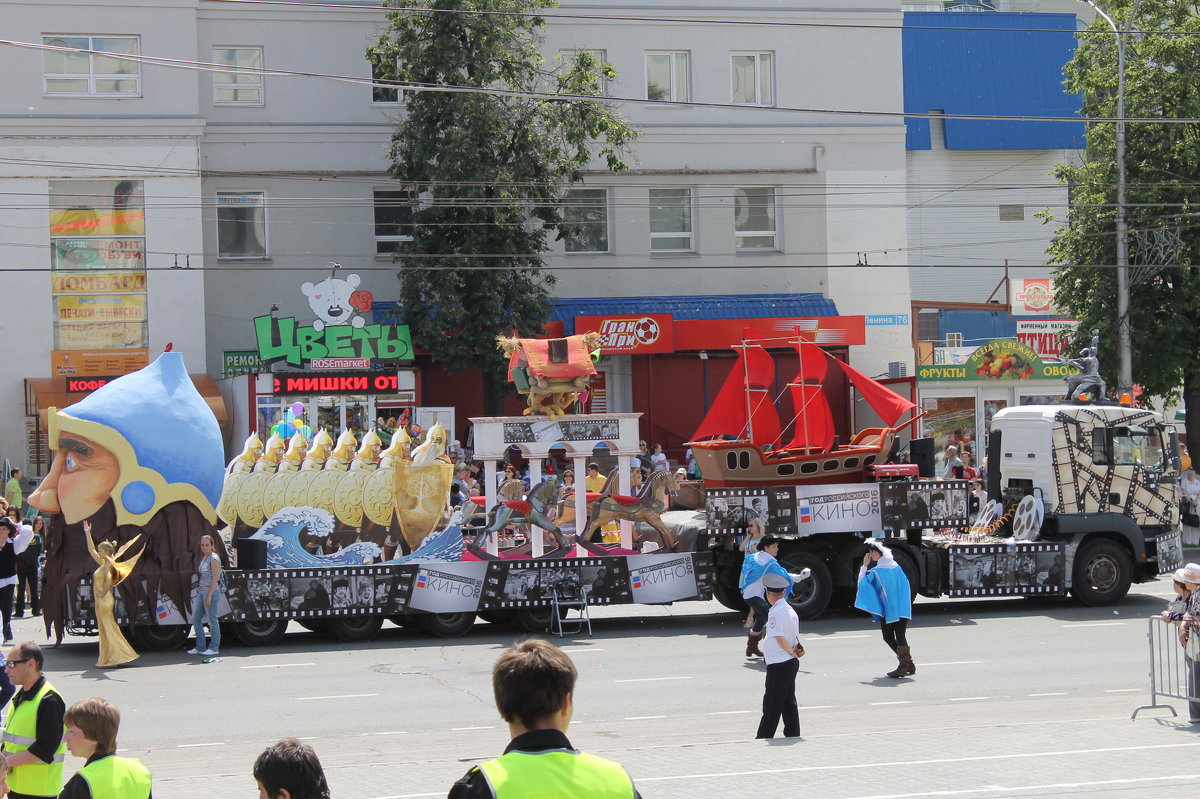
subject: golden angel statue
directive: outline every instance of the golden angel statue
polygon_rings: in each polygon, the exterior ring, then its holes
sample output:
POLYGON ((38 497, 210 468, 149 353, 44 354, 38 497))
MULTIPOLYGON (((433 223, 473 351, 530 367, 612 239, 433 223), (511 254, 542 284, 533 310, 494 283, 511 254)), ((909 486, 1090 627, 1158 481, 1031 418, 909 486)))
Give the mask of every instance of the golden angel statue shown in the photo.
POLYGON ((92 588, 99 639, 99 657, 96 665, 102 667, 117 666, 136 660, 139 656, 125 638, 115 618, 114 611, 115 600, 113 589, 129 577, 145 549, 123 562, 120 557, 142 536, 136 536, 118 549, 109 541, 104 541, 97 545, 92 540, 90 522, 83 522, 84 536, 90 555, 99 565, 93 576, 92 588))

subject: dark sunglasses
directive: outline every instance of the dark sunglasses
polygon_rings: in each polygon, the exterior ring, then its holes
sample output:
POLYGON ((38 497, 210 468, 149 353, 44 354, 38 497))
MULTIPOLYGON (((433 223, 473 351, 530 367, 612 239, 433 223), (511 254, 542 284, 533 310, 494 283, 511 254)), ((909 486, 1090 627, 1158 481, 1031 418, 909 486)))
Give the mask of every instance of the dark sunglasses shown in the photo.
POLYGON ((7 669, 19 664, 29 662, 33 658, 26 658, 22 659, 16 659, 7 661, 4 668, 7 669))

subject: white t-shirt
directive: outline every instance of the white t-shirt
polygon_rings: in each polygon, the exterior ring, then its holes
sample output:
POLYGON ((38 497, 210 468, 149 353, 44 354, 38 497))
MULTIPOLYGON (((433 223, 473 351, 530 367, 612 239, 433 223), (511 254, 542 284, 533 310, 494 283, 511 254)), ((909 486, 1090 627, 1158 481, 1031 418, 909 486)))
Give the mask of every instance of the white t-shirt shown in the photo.
POLYGON ((774 664, 790 660, 794 657, 781 647, 775 637, 779 636, 793 645, 799 637, 799 627, 798 616, 786 600, 780 600, 772 606, 767 620, 762 647, 764 658, 767 664, 774 664))
POLYGON ((652 468, 655 471, 667 471, 669 468, 668 457, 663 453, 652 454, 650 459, 652 468))

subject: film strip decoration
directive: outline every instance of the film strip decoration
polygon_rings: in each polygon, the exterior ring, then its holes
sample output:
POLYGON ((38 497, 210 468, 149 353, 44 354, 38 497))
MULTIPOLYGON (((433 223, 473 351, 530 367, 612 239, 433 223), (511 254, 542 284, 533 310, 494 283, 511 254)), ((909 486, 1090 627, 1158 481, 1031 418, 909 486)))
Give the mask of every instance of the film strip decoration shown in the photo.
POLYGON ((226 570, 227 583, 226 596, 230 606, 229 620, 316 619, 392 615, 405 611, 416 566, 356 566, 301 569, 270 569, 250 571, 226 570))
POLYGON ((882 521, 884 529, 898 530, 967 527, 970 523, 968 504, 969 482, 964 480, 922 480, 914 482, 902 481, 879 483, 882 521))
POLYGON ((1171 532, 1162 534, 1154 538, 1155 550, 1155 556, 1157 560, 1158 574, 1163 574, 1172 572, 1182 566, 1184 561, 1181 530, 1176 528, 1171 532))
POLYGON ((794 493, 788 488, 766 489, 765 488, 741 488, 711 489, 706 492, 705 508, 707 532, 712 535, 745 535, 750 519, 755 516, 761 517, 768 531, 773 534, 785 534, 794 532, 794 517, 791 508, 794 504, 794 493))
POLYGON ((490 561, 479 605, 481 609, 509 609, 546 606, 551 604, 555 595, 562 599, 577 599, 583 586, 590 586, 589 603, 600 605, 627 603, 632 601, 627 559, 623 557, 612 558, 599 557, 555 560, 490 561))
POLYGON ((1066 553, 1062 543, 1038 543, 1022 544, 1007 543, 995 545, 971 544, 957 544, 947 548, 950 578, 947 597, 1060 596, 1066 593, 1065 573, 1066 553))

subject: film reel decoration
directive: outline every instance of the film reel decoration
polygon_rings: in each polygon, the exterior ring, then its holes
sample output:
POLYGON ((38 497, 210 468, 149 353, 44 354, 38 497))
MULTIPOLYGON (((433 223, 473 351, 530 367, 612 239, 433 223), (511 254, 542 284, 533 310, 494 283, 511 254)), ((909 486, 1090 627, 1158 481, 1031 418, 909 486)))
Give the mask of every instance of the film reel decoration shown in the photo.
POLYGON ((1044 519, 1044 504, 1041 499, 1031 495, 1027 495, 1017 504, 1012 519, 1013 540, 1021 541, 1032 541, 1038 536, 1044 519))
POLYGON ((985 534, 991 529, 991 525, 994 521, 996 517, 997 511, 994 503, 987 502, 980 510, 975 520, 969 529, 969 533, 973 535, 978 535, 985 534))

